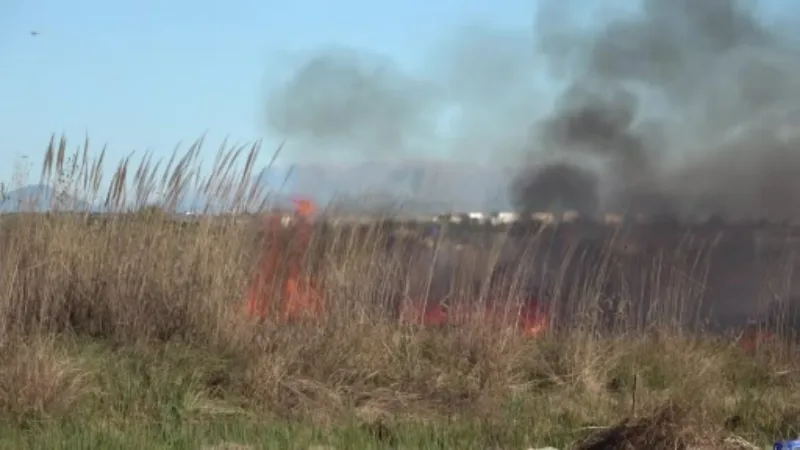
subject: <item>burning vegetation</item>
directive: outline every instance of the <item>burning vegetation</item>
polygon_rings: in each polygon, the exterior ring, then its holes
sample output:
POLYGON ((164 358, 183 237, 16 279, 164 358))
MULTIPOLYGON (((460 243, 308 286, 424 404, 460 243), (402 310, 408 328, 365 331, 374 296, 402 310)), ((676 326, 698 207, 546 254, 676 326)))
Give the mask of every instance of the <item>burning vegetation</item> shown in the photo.
MULTIPOLYGON (((436 62, 411 73, 384 55, 352 48, 326 48, 302 60, 285 83, 274 85, 266 104, 267 131, 288 139, 287 153, 300 161, 364 161, 364 169, 335 185, 337 190, 352 192, 377 191, 415 200, 456 204, 459 210, 577 211, 587 216, 607 212, 704 220, 715 215, 730 220, 781 220, 800 216, 800 192, 795 181, 799 173, 800 119, 800 47, 794 13, 781 14, 781 24, 763 4, 740 0, 640 0, 611 11, 575 0, 539 1, 534 26, 519 31, 476 26, 461 29, 430 56, 436 62), (466 163, 494 168, 484 177, 450 175, 466 163), (375 169, 383 164, 395 169, 384 173, 375 169), (588 15, 596 19, 589 25, 582 19, 588 15), (447 128, 438 119, 447 116, 447 128)), ((325 199, 332 187, 320 181, 337 171, 321 163, 291 186, 325 199)))
MULTIPOLYGON (((313 201, 306 199, 296 199, 294 217, 289 221, 278 215, 268 215, 265 225, 265 236, 259 264, 250 287, 247 292, 247 311, 250 317, 263 320, 276 313, 278 321, 323 320, 325 312, 325 300, 320 281, 304 262, 311 250, 314 227, 312 221, 317 208, 313 201)), ((394 316, 402 323, 427 326, 446 326, 477 320, 481 323, 496 327, 510 326, 518 328, 524 336, 536 336, 546 331, 549 325, 549 318, 540 301, 533 297, 524 297, 518 306, 509 306, 497 299, 486 302, 470 298, 458 300, 452 306, 443 298, 426 296, 412 299, 400 298, 394 316)))
MULTIPOLYGON (((737 344, 690 325, 714 310, 697 310, 707 296, 737 299, 724 304, 723 313, 758 304, 751 286, 763 286, 776 303, 790 304, 793 254, 786 229, 760 230, 756 240, 753 228, 688 228, 678 225, 595 227, 576 222, 537 228, 457 233, 443 225, 434 236, 376 223, 341 227, 314 212, 313 203, 298 201, 292 222, 276 216, 257 224, 243 215, 186 219, 145 208, 135 214, 23 214, 4 216, 0 225, 0 273, 5 287, 0 296, 0 355, 14 363, 0 369, 0 416, 37 449, 47 447, 39 436, 62 420, 80 420, 57 430, 53 443, 76 430, 167 424, 169 430, 186 426, 191 433, 219 425, 220 416, 257 428, 283 417, 292 424, 274 433, 283 436, 302 425, 301 436, 323 436, 354 422, 371 430, 363 442, 379 445, 424 434, 409 447, 514 448, 548 444, 563 448, 691 448, 705 444, 727 446, 732 432, 758 442, 796 433, 798 380, 786 374, 797 373, 797 347, 785 342, 791 335, 791 308, 778 309, 777 321, 748 329, 737 344), (241 321, 241 298, 230 297, 247 286, 246 312, 267 322, 241 321), (755 255, 771 247, 775 251, 760 273, 755 255), (713 248, 724 265, 709 269, 704 256, 713 248)), ((183 164, 163 178, 145 169, 129 170, 125 161, 117 172, 147 179, 182 179, 183 164)), ((136 442, 176 441, 162 428, 136 442)), ((264 443, 263 433, 241 438, 264 443)))

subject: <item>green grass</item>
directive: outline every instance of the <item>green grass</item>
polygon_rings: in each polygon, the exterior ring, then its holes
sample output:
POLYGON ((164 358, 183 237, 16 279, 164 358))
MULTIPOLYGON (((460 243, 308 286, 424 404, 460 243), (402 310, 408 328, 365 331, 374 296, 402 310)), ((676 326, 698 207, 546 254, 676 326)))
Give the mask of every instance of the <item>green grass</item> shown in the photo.
MULTIPOLYGON (((295 425, 263 424, 240 420, 176 425, 137 425, 113 427, 92 423, 68 423, 33 429, 23 433, 18 430, 2 430, 4 438, 0 438, 0 447, 11 449, 121 449, 139 450, 144 448, 189 450, 202 449, 229 450, 250 449, 286 449, 341 448, 362 450, 389 448, 430 449, 482 449, 491 448, 491 440, 485 438, 480 426, 470 427, 461 426, 444 429, 428 426, 419 426, 402 430, 397 433, 399 437, 390 441, 376 438, 370 432, 359 427, 345 427, 332 430, 316 429, 295 425)), ((527 448, 522 444, 510 448, 527 448)))
MULTIPOLYGON (((153 448, 186 449, 212 448, 221 443, 236 443, 250 448, 305 449, 317 444, 350 449, 392 448, 473 449, 497 448, 514 449, 550 445, 565 449, 600 429, 634 415, 647 416, 672 401, 690 405, 691 419, 702 421, 692 433, 711 433, 703 438, 722 436, 721 430, 763 445, 778 437, 800 432, 797 427, 800 409, 792 404, 800 385, 788 362, 781 371, 780 355, 766 350, 751 356, 720 341, 670 341, 669 348, 656 340, 594 342, 595 359, 588 358, 584 372, 571 367, 562 342, 545 341, 529 345, 530 356, 520 361, 518 384, 500 398, 486 397, 468 387, 469 368, 443 382, 448 390, 463 389, 446 397, 407 399, 397 392, 382 392, 379 385, 363 392, 375 401, 369 408, 334 397, 333 386, 319 386, 305 393, 303 405, 280 408, 249 395, 247 377, 256 361, 179 344, 113 346, 92 341, 63 338, 37 347, 43 361, 62 360, 60 395, 72 397, 70 403, 57 409, 54 403, 32 401, 15 410, 6 407, 0 434, 0 448, 61 449, 153 448)), ((433 352, 419 363, 432 363, 441 357, 433 352)), ((28 374, 29 385, 36 386, 35 374, 28 374)))
MULTIPOLYGON (((693 263, 674 271, 662 254, 632 260, 644 270, 641 289, 619 292, 619 317, 643 306, 635 292, 649 292, 656 297, 646 323, 624 322, 613 330, 604 329, 598 316, 606 284, 632 256, 610 250, 570 286, 561 286, 565 303, 576 311, 563 326, 535 340, 475 322, 444 329, 422 329, 388 319, 382 307, 432 281, 424 261, 409 260, 400 245, 387 249, 385 229, 367 226, 357 233, 343 229, 329 230, 309 255, 314 276, 323 281, 327 313, 321 322, 302 324, 254 323, 242 315, 243 297, 264 242, 256 221, 202 220, 190 226, 175 226, 148 201, 153 192, 166 192, 167 202, 194 177, 190 165, 198 146, 162 171, 146 158, 135 171, 127 159, 117 167, 109 193, 97 193, 101 157, 93 161, 85 151, 70 159, 64 142, 52 144, 45 158, 45 182, 87 198, 104 198, 115 208, 132 202, 145 212, 92 221, 79 214, 20 215, 0 221, 0 420, 0 449, 212 448, 222 443, 236 443, 249 448, 308 448, 325 445, 337 448, 521 449, 540 446, 599 448, 581 444, 608 431, 614 443, 600 448, 685 449, 704 445, 724 449, 726 438, 739 437, 762 446, 800 432, 800 348, 787 342, 769 342, 754 351, 744 351, 731 337, 689 332, 676 325, 703 287, 704 275, 693 272, 701 257, 682 253, 675 260, 693 263)), ((502 304, 519 302, 514 276, 525 276, 525 264, 516 264, 508 281, 494 281, 497 247, 503 236, 491 236, 456 258, 452 291, 473 302, 476 284, 502 304)), ((253 192, 246 182, 255 146, 240 173, 230 169, 240 149, 220 158, 209 179, 199 182, 209 195, 219 191, 253 192)), ((531 251, 525 262, 537 263, 537 236, 530 236, 531 251)), ((572 257, 581 258, 580 248, 565 251, 563 274, 572 257)))
POLYGON ((67 341, 67 345, 50 344, 50 350, 72 360, 76 365, 75 377, 81 379, 81 392, 71 405, 54 416, 34 413, 6 415, 7 422, 0 429, 0 448, 31 449, 139 449, 144 448, 189 449, 210 448, 221 443, 235 443, 261 449, 305 449, 315 445, 328 445, 337 448, 364 449, 395 447, 430 449, 453 448, 489 448, 499 445, 509 448, 520 448, 538 438, 546 438, 551 443, 564 443, 573 438, 569 422, 553 435, 549 418, 544 429, 537 427, 535 418, 522 400, 511 401, 500 416, 482 418, 469 414, 459 415, 457 410, 449 411, 454 415, 447 420, 386 423, 379 419, 364 417, 369 412, 343 411, 341 417, 324 417, 331 405, 321 404, 318 420, 301 421, 259 409, 238 391, 235 378, 242 376, 247 367, 234 357, 224 358, 211 352, 174 345, 115 348, 87 341, 67 341))

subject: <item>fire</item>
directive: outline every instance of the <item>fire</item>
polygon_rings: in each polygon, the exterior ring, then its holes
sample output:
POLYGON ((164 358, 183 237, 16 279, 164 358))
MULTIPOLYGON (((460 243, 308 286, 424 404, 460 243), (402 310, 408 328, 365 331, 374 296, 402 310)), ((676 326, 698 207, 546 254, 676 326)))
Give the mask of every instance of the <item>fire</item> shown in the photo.
POLYGON ((307 318, 320 318, 324 312, 324 299, 319 293, 315 280, 303 276, 303 259, 310 243, 312 230, 311 217, 316 211, 316 205, 309 199, 294 199, 294 213, 298 220, 294 228, 295 234, 286 252, 281 252, 281 239, 284 232, 280 216, 271 216, 266 221, 266 241, 257 272, 247 296, 247 311, 250 316, 264 320, 270 313, 271 299, 276 283, 280 284, 278 277, 278 267, 282 264, 288 268, 288 275, 282 286, 283 304, 279 311, 280 317, 284 320, 292 321, 307 318))
POLYGON ((744 331, 737 341, 738 346, 746 352, 751 353, 756 351, 760 347, 774 338, 773 333, 759 328, 758 326, 752 325, 746 327, 744 331))
POLYGON ((525 309, 520 316, 520 327, 521 325, 523 335, 530 337, 535 337, 543 334, 548 330, 550 323, 550 319, 548 314, 542 310, 538 302, 531 306, 525 309))
POLYGON ((416 301, 404 306, 401 313, 401 321, 408 323, 414 323, 425 326, 441 326, 461 323, 470 318, 478 318, 485 324, 496 326, 502 326, 510 323, 518 327, 523 336, 530 337, 540 336, 548 330, 549 324, 549 315, 541 309, 538 301, 529 301, 520 309, 507 311, 488 305, 466 305, 455 308, 449 308, 439 302, 433 301, 427 303, 416 301), (513 314, 518 314, 514 322, 513 314))
POLYGON ((295 207, 295 212, 300 218, 308 219, 315 213, 317 209, 316 204, 312 200, 300 198, 293 199, 293 203, 295 207))
MULTIPOLYGON (((280 214, 271 216, 266 219, 266 240, 257 271, 248 291, 246 299, 246 309, 249 316, 263 320, 270 315, 274 293, 279 293, 281 304, 277 309, 278 319, 282 321, 315 320, 325 316, 325 300, 316 279, 304 273, 303 260, 310 243, 313 230, 311 219, 317 210, 315 203, 307 198, 293 198, 295 222, 293 228, 295 235, 286 248, 281 241, 285 233, 280 214), (279 266, 288 269, 284 280, 279 279, 279 266)), ((508 315, 492 306, 464 306, 454 309, 448 308, 438 301, 425 302, 414 302, 401 310, 400 321, 418 323, 424 326, 440 326, 458 323, 469 317, 480 317, 486 324, 501 325, 508 315)), ((547 315, 539 307, 539 301, 528 301, 519 313, 515 324, 524 336, 535 337, 546 331, 549 323, 547 315)))

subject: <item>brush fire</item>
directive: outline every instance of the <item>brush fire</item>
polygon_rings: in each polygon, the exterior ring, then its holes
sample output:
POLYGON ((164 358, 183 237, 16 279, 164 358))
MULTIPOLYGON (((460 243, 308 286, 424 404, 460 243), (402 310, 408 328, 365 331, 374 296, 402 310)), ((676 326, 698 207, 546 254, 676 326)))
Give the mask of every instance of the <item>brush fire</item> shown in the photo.
MULTIPOLYGON (((585 297, 597 298, 596 323, 604 327, 629 329, 643 322, 659 308, 669 307, 663 300, 669 293, 667 287, 644 283, 648 279, 666 274, 682 285, 687 295, 697 300, 686 308, 684 327, 703 321, 717 331, 741 329, 754 318, 755 304, 747 300, 756 294, 761 261, 779 257, 762 236, 776 233, 754 225, 731 226, 710 224, 693 226, 691 242, 686 239, 687 228, 678 224, 636 223, 626 238, 621 237, 626 225, 612 227, 576 222, 538 229, 538 238, 543 239, 553 259, 533 258, 514 252, 527 245, 525 238, 514 238, 515 229, 505 229, 511 250, 504 249, 507 259, 503 264, 513 270, 531 266, 536 275, 524 275, 520 278, 558 281, 560 289, 521 288, 519 293, 499 292, 508 283, 489 281, 489 292, 482 292, 481 287, 453 293, 449 286, 438 286, 405 293, 401 286, 394 288, 389 315, 400 323, 426 327, 449 327, 476 322, 492 328, 515 328, 526 337, 539 336, 571 317, 587 312, 577 310, 585 297), (556 273, 537 273, 537 266, 559 266, 556 273), (699 265, 699 259, 706 261, 701 269, 691 273, 680 268, 699 265)), ((309 268, 306 260, 314 237, 317 207, 312 200, 294 199, 294 209, 291 215, 269 215, 265 223, 265 237, 257 268, 246 295, 246 311, 251 318, 288 322, 324 319, 330 306, 320 271, 309 268)), ((480 241, 443 250, 431 249, 429 240, 411 232, 412 238, 398 245, 393 237, 387 246, 399 251, 389 251, 404 260, 398 262, 405 274, 399 278, 414 280, 435 271, 429 265, 443 264, 446 272, 484 258, 480 241)), ((774 337, 763 328, 747 327, 737 342, 746 352, 755 350, 774 337)), ((435 277, 434 283, 450 284, 447 274, 435 277)), ((450 230, 448 239, 460 239, 458 231, 450 230)), ((793 293, 787 292, 781 301, 791 303, 793 293)), ((770 330, 769 318, 762 314, 761 320, 770 330)), ((494 267, 492 277, 507 273, 494 267)), ((783 326, 793 329, 794 323, 783 326)))
MULTIPOLYGON (((286 218, 279 215, 272 215, 267 218, 265 225, 266 238, 255 275, 247 293, 246 308, 248 315, 252 318, 263 320, 275 313, 277 321, 294 322, 301 320, 321 320, 326 312, 323 291, 319 281, 306 270, 304 259, 311 242, 313 231, 313 217, 318 208, 310 199, 294 199, 294 212, 291 222, 294 235, 287 240, 284 233, 287 223, 286 218)), ((460 324, 473 320, 495 327, 501 327, 508 323, 519 329, 524 336, 532 337, 540 335, 548 329, 549 317, 538 299, 528 298, 515 308, 502 308, 492 302, 465 302, 456 306, 449 306, 439 299, 420 300, 403 302, 398 315, 399 322, 430 327, 439 327, 460 324)))
POLYGON ((308 276, 303 266, 303 260, 311 240, 313 230, 311 220, 317 208, 312 201, 305 199, 294 199, 295 223, 293 228, 296 234, 293 238, 288 240, 288 249, 283 245, 282 232, 285 224, 280 215, 268 216, 266 223, 266 238, 259 265, 247 296, 247 312, 253 318, 266 319, 273 309, 271 302, 274 297, 280 299, 282 304, 277 307, 280 320, 294 321, 306 318, 319 318, 324 312, 324 299, 315 280, 308 276), (286 270, 286 277, 281 277, 281 269, 286 270))

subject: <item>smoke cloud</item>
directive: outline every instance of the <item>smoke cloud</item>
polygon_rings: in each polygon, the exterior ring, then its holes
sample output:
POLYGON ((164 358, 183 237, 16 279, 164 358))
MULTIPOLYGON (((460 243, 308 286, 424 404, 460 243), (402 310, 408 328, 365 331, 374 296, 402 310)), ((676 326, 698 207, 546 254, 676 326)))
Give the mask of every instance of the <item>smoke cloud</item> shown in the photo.
POLYGON ((317 157, 334 152, 340 157, 369 155, 376 159, 409 157, 414 154, 414 147, 432 137, 433 126, 438 111, 431 96, 430 87, 422 80, 417 79, 380 55, 343 48, 334 48, 322 51, 303 61, 286 84, 279 86, 271 93, 267 109, 268 126, 270 130, 296 141, 299 151, 317 157))
MULTIPOLYGON (((519 210, 574 209, 591 215, 605 211, 686 216, 721 216, 778 219, 800 215, 800 80, 800 47, 793 33, 798 27, 777 27, 759 15, 752 2, 729 0, 640 0, 633 9, 588 26, 579 23, 585 2, 560 0, 541 2, 532 32, 466 26, 429 54, 426 69, 412 74, 380 55, 349 49, 329 49, 316 53, 299 65, 285 84, 276 86, 267 99, 267 130, 288 139, 298 158, 327 160, 388 160, 396 163, 433 156, 445 161, 514 168, 515 175, 505 181, 509 201, 519 210)), ((469 199, 482 180, 471 179, 454 189, 469 191, 469 199)), ((417 163, 413 168, 417 184, 424 184, 417 163)), ((442 178, 436 188, 417 192, 441 191, 442 178)))
POLYGON ((552 113, 535 124, 530 151, 543 150, 550 160, 529 166, 519 174, 513 192, 516 205, 523 210, 541 207, 543 192, 551 192, 550 202, 570 200, 562 206, 588 212, 605 210, 686 216, 722 215, 727 217, 780 219, 800 214, 800 185, 795 181, 800 173, 800 132, 791 128, 799 125, 800 86, 795 75, 800 67, 800 51, 791 38, 763 21, 752 8, 753 3, 730 0, 678 1, 641 0, 636 14, 612 20, 589 31, 570 25, 562 10, 543 10, 539 20, 538 46, 551 71, 572 74, 552 113), (530 186, 541 184, 541 179, 555 177, 562 181, 532 195, 530 186), (576 185, 584 186, 584 194, 574 198, 576 185), (590 172, 584 168, 591 161, 594 165, 590 172))

